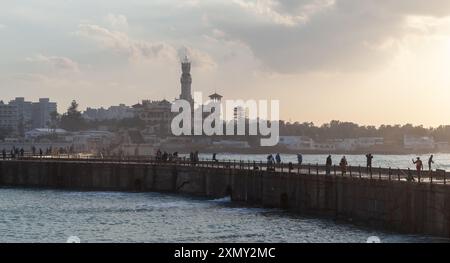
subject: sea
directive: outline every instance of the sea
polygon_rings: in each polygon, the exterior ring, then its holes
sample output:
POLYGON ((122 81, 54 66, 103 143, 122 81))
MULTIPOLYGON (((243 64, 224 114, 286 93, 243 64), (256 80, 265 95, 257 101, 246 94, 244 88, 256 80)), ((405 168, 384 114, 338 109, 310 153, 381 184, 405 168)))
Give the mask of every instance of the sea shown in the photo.
MULTIPOLYGON (((84 243, 160 242, 164 243, 195 242, 254 242, 299 243, 363 243, 374 239, 387 243, 416 243, 449 242, 449 239, 418 235, 408 235, 385 232, 323 218, 307 217, 279 210, 245 206, 231 202, 230 198, 211 199, 160 193, 100 192, 88 192, 36 189, 7 188, 3 187, 0 191, 0 242, 39 242, 62 243, 75 240, 84 243)), ((412 160, 417 155, 374 155, 374 166, 401 168, 413 167, 412 160)), ((267 155, 218 154, 217 158, 221 160, 266 161, 267 155)), ((450 154, 435 154, 435 168, 450 170, 450 154)), ((327 155, 303 155, 303 163, 324 164, 327 155)), ((346 155, 350 165, 365 165, 365 157, 361 155, 346 155)), ((281 154, 282 162, 297 162, 297 155, 281 154)), ((336 164, 343 155, 333 155, 333 160, 336 164)), ((201 154, 199 158, 210 159, 211 155, 201 154)), ((430 156, 419 156, 425 160, 430 156)))

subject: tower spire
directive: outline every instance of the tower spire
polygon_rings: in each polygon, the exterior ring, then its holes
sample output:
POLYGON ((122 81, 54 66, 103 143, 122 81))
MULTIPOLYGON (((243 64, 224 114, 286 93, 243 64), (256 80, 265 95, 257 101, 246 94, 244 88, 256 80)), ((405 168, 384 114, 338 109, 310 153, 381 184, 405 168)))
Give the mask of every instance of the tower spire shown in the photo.
POLYGON ((190 73, 191 67, 191 63, 187 55, 185 55, 184 59, 181 60, 182 74, 180 79, 181 85, 181 92, 180 99, 186 100, 192 103, 193 103, 193 99, 192 97, 191 90, 192 78, 190 73))

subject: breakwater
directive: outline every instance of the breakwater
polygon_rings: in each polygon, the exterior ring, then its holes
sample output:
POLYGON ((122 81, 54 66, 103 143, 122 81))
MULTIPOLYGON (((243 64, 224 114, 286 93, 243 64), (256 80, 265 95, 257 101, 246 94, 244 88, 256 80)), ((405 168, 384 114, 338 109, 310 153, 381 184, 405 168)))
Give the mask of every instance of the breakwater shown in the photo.
POLYGON ((205 162, 194 164, 187 162, 159 162, 99 160, 51 159, 0 160, 0 186, 39 187, 62 189, 128 191, 146 191, 169 192, 211 197, 220 197, 231 195, 232 200, 267 207, 280 208, 307 215, 314 215, 346 220, 392 231, 415 234, 423 234, 450 237, 450 186, 446 184, 447 173, 434 174, 434 179, 425 176, 419 181, 417 176, 414 182, 405 179, 406 171, 386 169, 375 170, 368 174, 364 174, 359 167, 349 168, 349 172, 344 176, 335 169, 331 169, 331 174, 326 175, 323 167, 318 166, 286 167, 282 166, 269 169, 262 164, 248 163, 219 163, 205 162))

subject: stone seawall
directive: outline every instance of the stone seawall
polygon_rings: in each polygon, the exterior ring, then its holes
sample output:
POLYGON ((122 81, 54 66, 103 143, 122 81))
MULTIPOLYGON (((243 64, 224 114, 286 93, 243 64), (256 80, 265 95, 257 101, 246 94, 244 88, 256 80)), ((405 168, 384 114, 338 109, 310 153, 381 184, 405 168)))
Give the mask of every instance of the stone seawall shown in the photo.
POLYGON ((0 186, 29 187, 41 187, 63 189, 96 190, 111 191, 143 191, 174 192, 211 197, 222 197, 228 194, 230 174, 226 170, 220 169, 170 165, 166 166, 146 164, 114 163, 65 162, 45 161, 0 161, 0 186))
POLYGON ((435 235, 435 236, 450 237, 450 186, 422 183, 422 184, 398 181, 375 180, 319 175, 301 175, 285 173, 257 173, 233 177, 233 200, 259 204, 267 207, 282 208, 302 214, 315 215, 361 223, 365 225, 392 231, 405 233, 435 235))
POLYGON ((128 163, 101 163, 54 161, 0 161, 0 186, 29 187, 41 187, 63 189, 128 191, 151 191, 181 193, 214 198, 231 195, 232 200, 267 207, 280 208, 306 215, 314 215, 363 223, 363 224, 392 231, 415 234, 425 234, 446 237, 450 237, 450 186, 444 185, 398 181, 377 180, 320 175, 304 175, 256 170, 167 165, 128 163))

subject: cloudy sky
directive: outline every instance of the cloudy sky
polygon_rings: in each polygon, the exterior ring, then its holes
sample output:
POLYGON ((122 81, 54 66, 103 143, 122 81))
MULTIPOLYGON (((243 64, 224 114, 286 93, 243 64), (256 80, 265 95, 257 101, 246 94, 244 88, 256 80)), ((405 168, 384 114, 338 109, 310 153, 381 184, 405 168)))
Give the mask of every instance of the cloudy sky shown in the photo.
POLYGON ((180 75, 179 56, 187 52, 193 61, 193 89, 207 93, 217 92, 231 99, 280 99, 282 119, 297 121, 312 121, 318 124, 336 119, 367 124, 380 124, 409 123, 429 125, 450 124, 450 1, 445 0, 112 0, 0 0, 0 99, 7 101, 20 95, 34 100, 40 97, 50 97, 59 103, 59 110, 63 112, 72 99, 76 99, 82 107, 91 106, 98 107, 122 103, 133 104, 142 99, 173 99, 180 94, 179 79, 180 75))

